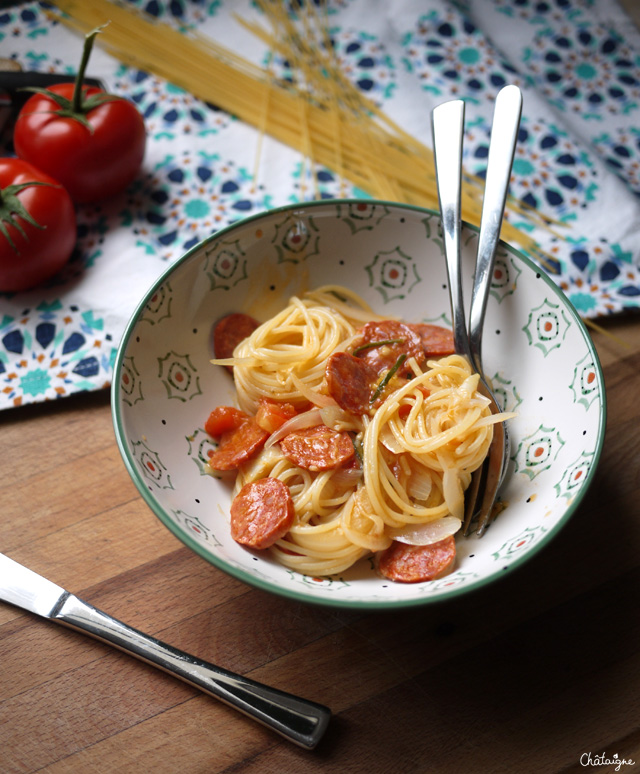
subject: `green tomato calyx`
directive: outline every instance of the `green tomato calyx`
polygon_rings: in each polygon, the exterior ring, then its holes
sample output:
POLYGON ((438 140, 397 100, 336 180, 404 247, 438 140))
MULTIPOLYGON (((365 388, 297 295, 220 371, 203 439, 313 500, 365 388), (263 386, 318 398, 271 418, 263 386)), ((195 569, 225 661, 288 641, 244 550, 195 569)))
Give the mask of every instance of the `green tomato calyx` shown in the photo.
POLYGON ((90 111, 107 102, 119 99, 114 95, 102 92, 87 96, 88 87, 84 85, 84 76, 96 36, 105 28, 106 24, 96 28, 85 36, 82 57, 75 80, 73 94, 71 99, 59 95, 45 88, 37 87, 30 87, 23 90, 45 95, 58 105, 58 109, 47 111, 61 118, 68 118, 78 121, 92 133, 94 129, 86 117, 90 111))
POLYGON ((53 184, 42 181, 33 181, 19 184, 10 185, 0 191, 0 232, 6 239, 14 251, 19 254, 19 250, 12 239, 6 226, 11 225, 21 234, 25 241, 29 241, 26 233, 16 218, 21 218, 35 228, 43 230, 47 227, 39 224, 31 215, 19 199, 18 194, 27 187, 40 185, 49 186, 53 184))

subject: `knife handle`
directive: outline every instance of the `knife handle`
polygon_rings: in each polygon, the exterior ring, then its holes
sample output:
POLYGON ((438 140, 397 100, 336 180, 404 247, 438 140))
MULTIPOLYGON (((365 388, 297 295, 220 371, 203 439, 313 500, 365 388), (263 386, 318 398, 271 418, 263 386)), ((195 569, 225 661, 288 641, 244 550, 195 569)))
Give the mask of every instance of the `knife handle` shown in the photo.
MULTIPOLYGON (((58 83, 75 83, 76 75, 65 73, 50 73, 27 71, 4 70, 0 69, 0 90, 8 93, 16 104, 22 104, 32 95, 26 90, 32 87, 47 88, 58 83)), ((86 77, 82 80, 84 85, 99 88, 104 91, 105 87, 100 79, 86 77)))
POLYGON ((179 678, 249 716, 303 748, 313 749, 326 730, 331 714, 327 707, 270 687, 203 661, 143 633, 127 625, 69 593, 52 617, 56 621, 70 628, 80 631, 130 654, 179 678))

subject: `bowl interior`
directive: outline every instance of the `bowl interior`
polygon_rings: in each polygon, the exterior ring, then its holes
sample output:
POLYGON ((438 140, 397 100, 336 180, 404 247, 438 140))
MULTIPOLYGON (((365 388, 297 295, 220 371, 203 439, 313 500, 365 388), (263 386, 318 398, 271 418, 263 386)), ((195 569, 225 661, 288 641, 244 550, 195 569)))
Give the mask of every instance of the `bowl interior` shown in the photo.
MULTIPOLYGON (((558 288, 524 256, 502 243, 498 249, 483 338, 483 364, 505 409, 518 414, 509 424, 512 460, 500 495, 506 507, 483 537, 459 538, 455 572, 431 583, 397 584, 377 576, 369 558, 337 577, 317 578, 296 574, 273 561, 268 552, 251 552, 234 543, 229 534, 230 485, 203 472, 207 454, 214 444, 204 431, 204 422, 215 405, 234 403, 233 379, 224 368, 212 365, 211 330, 216 319, 231 311, 247 311, 262 321, 282 309, 291 295, 331 283, 353 288, 380 314, 450 326, 450 302, 437 213, 426 210, 373 201, 331 201, 285 207, 247 219, 212 236, 167 270, 145 297, 129 323, 118 353, 113 388, 113 415, 118 444, 133 481, 157 516, 177 537, 211 563, 246 582, 278 594, 333 606, 382 608, 413 605, 457 595, 492 580, 543 546, 572 514, 591 481, 603 442, 605 415, 604 382, 595 351, 582 322, 558 288)), ((477 245, 476 230, 463 228, 463 272, 470 286, 477 245)))

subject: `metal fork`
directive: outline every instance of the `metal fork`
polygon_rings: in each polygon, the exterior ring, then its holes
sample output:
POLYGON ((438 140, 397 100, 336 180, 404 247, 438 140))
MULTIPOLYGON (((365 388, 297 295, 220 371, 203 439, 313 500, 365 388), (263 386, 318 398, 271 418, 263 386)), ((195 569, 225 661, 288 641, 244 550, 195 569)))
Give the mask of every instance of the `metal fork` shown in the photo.
MULTIPOLYGON (((436 173, 451 303, 455 350, 468 358, 472 367, 480 376, 479 388, 490 400, 493 414, 501 410, 484 374, 481 354, 482 332, 488 296, 516 146, 522 109, 522 95, 517 86, 510 85, 503 88, 496 97, 490 143, 469 322, 467 330, 462 284, 460 256, 462 165, 465 102, 461 100, 448 101, 432 110, 432 125, 436 173)), ((490 523, 499 488, 506 472, 510 449, 507 428, 503 422, 494 425, 493 441, 484 464, 474 472, 471 483, 465 495, 465 515, 463 534, 468 536, 472 522, 477 522, 476 536, 481 537, 490 523)))

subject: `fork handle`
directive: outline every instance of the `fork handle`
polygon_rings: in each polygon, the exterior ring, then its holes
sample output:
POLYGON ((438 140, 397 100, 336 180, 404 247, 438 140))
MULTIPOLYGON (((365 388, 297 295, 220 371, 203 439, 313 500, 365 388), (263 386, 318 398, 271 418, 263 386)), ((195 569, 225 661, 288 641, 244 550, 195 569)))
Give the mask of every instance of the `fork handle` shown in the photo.
POLYGON ((460 257, 461 219, 462 151, 463 147, 465 104, 463 100, 451 100, 436 106, 432 112, 432 127, 438 195, 440 208, 452 314, 452 327, 456 352, 470 356, 470 349, 466 321, 462 282, 460 257))
POLYGON ((267 686, 196 658, 137 630, 127 625, 69 593, 52 619, 70 628, 80 631, 130 654, 177 677, 240 711, 274 730, 287 739, 306 749, 313 749, 324 733, 331 715, 330 710, 326 707, 267 686))
POLYGON ((472 356, 477 369, 482 373, 481 341, 483 325, 491 279, 493 272, 496 248, 499 240, 519 129, 522 107, 522 93, 516 85, 508 85, 500 90, 496 98, 491 134, 477 254, 476 271, 470 310, 469 327, 469 342, 472 356))

